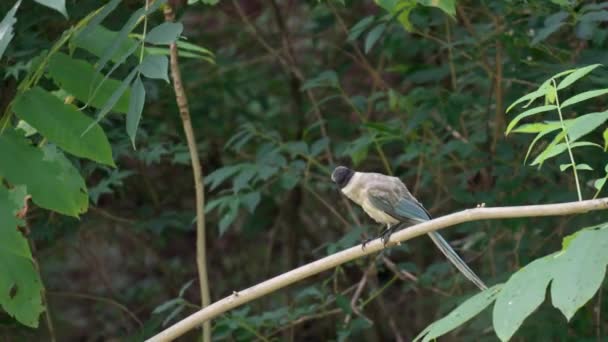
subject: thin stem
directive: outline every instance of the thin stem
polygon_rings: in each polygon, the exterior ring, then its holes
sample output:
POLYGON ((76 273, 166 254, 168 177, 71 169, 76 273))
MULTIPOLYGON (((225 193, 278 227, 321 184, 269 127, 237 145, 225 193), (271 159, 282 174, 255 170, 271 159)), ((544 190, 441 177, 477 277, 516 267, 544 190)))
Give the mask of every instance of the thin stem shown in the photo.
MULTIPOLYGON (((171 71, 176 99, 183 127, 186 137, 192 165, 195 186, 196 200, 196 229, 197 233, 196 242, 196 257, 201 297, 201 305, 203 309, 210 304, 210 296, 206 256, 205 215, 205 205, 203 173, 200 161, 186 94, 182 82, 181 73, 179 67, 178 53, 176 44, 174 42, 170 44, 170 59, 171 71)), ((164 7, 165 22, 174 22, 175 16, 172 6, 167 3, 164 7)), ((208 321, 203 323, 203 342, 211 342, 211 323, 208 321)))
MULTIPOLYGON (((143 60, 144 56, 145 46, 145 41, 147 32, 148 16, 144 14, 144 19, 143 30, 141 41, 141 49, 139 59, 139 64, 141 64, 143 60)), ((145 12, 143 13, 148 13, 149 4, 149 0, 145 0, 145 12)))
POLYGON ((78 293, 63 291, 46 291, 50 296, 65 297, 84 299, 96 301, 106 303, 117 308, 125 313, 135 322, 136 322, 139 328, 143 328, 143 324, 132 311, 131 311, 124 305, 110 298, 103 297, 89 294, 82 293, 78 293))
POLYGON ((556 83, 554 79, 552 79, 552 84, 555 91, 555 99, 561 125, 563 131, 565 136, 565 140, 572 167, 575 180, 578 197, 578 200, 581 201, 583 200, 578 176, 577 172, 576 165, 573 155, 567 131, 564 122, 563 116, 561 110, 561 106, 559 101, 559 97, 557 93, 557 87, 556 83))

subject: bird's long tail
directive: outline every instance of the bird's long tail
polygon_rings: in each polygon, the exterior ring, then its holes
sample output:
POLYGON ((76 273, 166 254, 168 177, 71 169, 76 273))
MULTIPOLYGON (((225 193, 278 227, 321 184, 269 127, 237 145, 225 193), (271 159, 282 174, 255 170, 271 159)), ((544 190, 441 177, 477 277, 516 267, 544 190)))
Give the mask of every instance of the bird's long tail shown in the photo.
POLYGON ((435 232, 429 232, 428 235, 440 250, 461 273, 483 291, 488 288, 485 284, 468 266, 443 237, 439 233, 435 232))

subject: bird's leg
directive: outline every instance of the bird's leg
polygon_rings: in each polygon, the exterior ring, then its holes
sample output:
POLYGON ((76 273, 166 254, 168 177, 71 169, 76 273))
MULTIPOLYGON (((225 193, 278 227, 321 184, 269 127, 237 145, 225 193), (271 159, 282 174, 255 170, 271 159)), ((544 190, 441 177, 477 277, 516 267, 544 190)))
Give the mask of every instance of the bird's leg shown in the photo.
POLYGON ((390 239, 390 237, 394 232, 396 227, 397 229, 398 225, 398 224, 391 225, 389 224, 385 230, 381 233, 379 237, 381 238, 384 245, 385 246, 386 246, 390 239))

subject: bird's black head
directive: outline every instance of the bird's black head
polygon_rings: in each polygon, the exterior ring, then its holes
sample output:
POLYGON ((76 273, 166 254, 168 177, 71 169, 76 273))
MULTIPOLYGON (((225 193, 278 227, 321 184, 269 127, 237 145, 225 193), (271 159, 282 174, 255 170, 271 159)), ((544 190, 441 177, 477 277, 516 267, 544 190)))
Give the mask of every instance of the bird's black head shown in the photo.
POLYGON ((347 185, 354 174, 354 171, 346 167, 342 166, 339 166, 335 168, 335 169, 332 173, 331 177, 334 182, 341 188, 343 188, 347 185))

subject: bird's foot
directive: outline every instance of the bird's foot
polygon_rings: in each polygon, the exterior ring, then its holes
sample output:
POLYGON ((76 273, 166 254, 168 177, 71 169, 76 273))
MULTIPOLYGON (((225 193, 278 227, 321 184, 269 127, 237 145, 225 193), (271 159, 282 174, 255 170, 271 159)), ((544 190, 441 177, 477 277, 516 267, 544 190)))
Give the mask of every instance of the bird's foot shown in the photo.
POLYGON ((374 240, 376 238, 366 238, 368 239, 363 239, 362 242, 362 249, 365 250, 366 245, 370 242, 374 240))
POLYGON ((387 247, 386 246, 390 240, 391 235, 393 234, 396 227, 396 225, 395 225, 385 229, 380 235, 379 237, 380 237, 385 247, 387 247))

